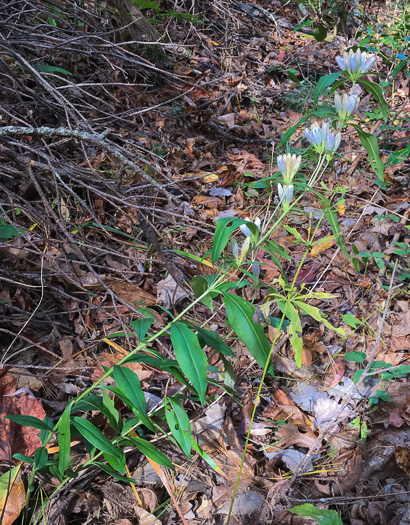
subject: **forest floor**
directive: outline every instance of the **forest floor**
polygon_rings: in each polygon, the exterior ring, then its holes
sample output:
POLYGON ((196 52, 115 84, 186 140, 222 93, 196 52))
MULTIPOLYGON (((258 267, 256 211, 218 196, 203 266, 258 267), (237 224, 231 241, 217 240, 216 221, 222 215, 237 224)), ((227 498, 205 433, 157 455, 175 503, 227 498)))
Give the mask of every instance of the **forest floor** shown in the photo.
MULTIPOLYGON (((336 13, 322 13, 323 19, 291 2, 274 1, 197 3, 152 2, 145 14, 154 20, 164 45, 137 43, 114 10, 66 0, 59 3, 8 1, 0 9, 0 340, 1 359, 0 382, 0 522, 63 524, 229 524, 410 524, 410 411, 409 194, 410 189, 409 12, 407 8, 373 1, 335 28, 336 13), (211 256, 219 218, 277 220, 278 156, 288 152, 303 156, 297 180, 301 186, 311 175, 316 160, 302 130, 329 108, 328 90, 315 102, 315 88, 322 77, 339 71, 335 56, 357 44, 378 57, 368 79, 380 85, 390 113, 385 119, 376 100, 357 83, 357 122, 376 137, 385 174, 376 174, 354 127, 348 125, 337 154, 311 192, 307 191, 272 234, 278 256, 256 249, 254 264, 241 274, 238 268, 227 277, 232 293, 250 304, 252 319, 246 329, 263 326, 265 339, 273 346, 273 369, 265 377, 255 352, 227 318, 227 309, 220 293, 193 305, 235 250, 231 243, 217 263, 211 256), (138 377, 153 426, 145 420, 132 435, 141 448, 125 441, 126 471, 118 477, 110 466, 97 468, 90 459, 105 446, 79 428, 78 415, 116 444, 116 428, 109 416, 121 414, 116 424, 133 414, 127 398, 98 397, 103 389, 94 388, 94 403, 76 407, 65 445, 61 428, 46 439, 38 429, 2 418, 7 415, 34 416, 58 425, 69 402, 100 384, 119 388, 118 367, 105 374, 137 349, 144 336, 141 319, 147 319, 152 351, 163 360, 162 369, 147 357, 125 365, 138 377), (209 364, 205 404, 171 362, 177 357, 167 323, 180 316, 193 330, 208 329, 201 342, 209 364), (300 315, 301 366, 296 365, 291 329, 279 323, 282 313, 277 303, 266 310, 268 295, 284 289, 284 279, 293 282, 292 291, 332 295, 310 299, 320 316, 300 315), (189 417, 192 435, 200 447, 188 459, 179 446, 184 441, 165 415, 172 397, 189 417), (343 249, 331 224, 324 219, 321 193, 331 194, 343 249), (44 444, 46 457, 34 456, 38 471, 32 480, 30 459, 44 444), (319 112, 287 137, 283 135, 311 111, 319 112), (59 468, 66 449, 68 470, 59 468), (297 514, 288 509, 306 504, 297 514)), ((239 250, 246 237, 236 229, 239 250)))

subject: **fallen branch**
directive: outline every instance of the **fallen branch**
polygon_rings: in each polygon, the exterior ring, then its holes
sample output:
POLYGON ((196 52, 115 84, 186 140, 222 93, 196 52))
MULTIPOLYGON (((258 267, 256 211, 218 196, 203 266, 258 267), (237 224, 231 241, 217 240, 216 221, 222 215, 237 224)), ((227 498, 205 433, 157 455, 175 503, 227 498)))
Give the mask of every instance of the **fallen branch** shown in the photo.
POLYGON ((49 138, 56 136, 63 137, 68 137, 91 142, 100 146, 110 153, 124 165, 129 167, 134 170, 160 192, 165 195, 168 201, 178 204, 181 202, 179 198, 169 193, 164 186, 159 183, 149 175, 134 162, 129 159, 114 146, 105 140, 110 131, 109 129, 99 134, 94 134, 86 132, 59 127, 60 128, 42 127, 37 128, 31 127, 10 126, 0 127, 0 137, 9 136, 37 135, 49 138))

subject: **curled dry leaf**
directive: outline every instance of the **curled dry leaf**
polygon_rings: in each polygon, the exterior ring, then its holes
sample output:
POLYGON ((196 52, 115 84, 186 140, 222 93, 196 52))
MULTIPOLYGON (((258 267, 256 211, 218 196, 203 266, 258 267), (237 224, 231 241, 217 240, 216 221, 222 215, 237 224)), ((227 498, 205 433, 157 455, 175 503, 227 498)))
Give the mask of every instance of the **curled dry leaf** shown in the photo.
POLYGON ((149 488, 143 488, 137 490, 139 496, 142 504, 143 509, 151 513, 152 512, 157 508, 158 504, 158 498, 154 491, 149 488))
POLYGON ((339 432, 332 430, 332 434, 329 434, 327 439, 329 443, 335 450, 339 451, 343 449, 350 449, 355 447, 359 436, 360 430, 358 426, 345 425, 339 432))
POLYGON ((292 423, 286 424, 288 425, 281 426, 277 433, 277 440, 280 441, 280 448, 285 449, 291 446, 295 445, 303 447, 308 448, 313 445, 316 440, 316 436, 312 430, 306 425, 299 425, 292 423))
MULTIPOLYGON (((129 353, 127 352, 118 351, 115 353, 102 352, 91 377, 93 381, 97 381, 105 372, 103 367, 110 368, 115 365, 129 353)), ((136 363, 130 362, 132 363, 127 363, 123 366, 130 369, 137 374, 138 377, 141 382, 148 379, 153 375, 153 371, 144 369, 140 363, 134 362, 136 363)), ((112 378, 107 378, 105 384, 112 384, 113 382, 112 378)))
POLYGON ((196 204, 205 206, 212 209, 224 209, 225 205, 225 202, 221 199, 217 197, 213 196, 197 196, 193 199, 196 204))
POLYGON ((313 349, 317 342, 323 337, 324 331, 324 326, 322 325, 321 327, 312 332, 310 332, 310 331, 303 336, 303 343, 305 347, 309 349, 313 349))
POLYGON ((177 500, 175 497, 174 493, 169 484, 167 476, 163 469, 159 464, 147 457, 148 461, 151 465, 161 480, 169 495, 174 505, 175 509, 179 515, 182 521, 183 525, 188 525, 188 524, 183 515, 177 500))
POLYGON ((297 407, 295 405, 291 398, 281 390, 278 388, 275 392, 274 397, 275 404, 268 406, 261 414, 261 416, 271 419, 275 421, 282 420, 290 420, 296 424, 300 424, 305 423, 306 419, 302 411, 297 407))
POLYGON ((408 448, 399 446, 394 447, 394 453, 397 463, 402 470, 410 477, 410 452, 408 448))
POLYGON ((264 174, 265 170, 265 166, 255 155, 243 150, 235 154, 227 153, 229 160, 235 165, 237 170, 241 175, 246 172, 251 171, 254 177, 264 174))
POLYGON ((140 507, 135 507, 135 512, 139 519, 139 525, 161 525, 161 523, 159 519, 158 519, 147 511, 140 507))
POLYGON ((135 306, 141 303, 147 305, 151 305, 156 304, 156 298, 152 295, 141 288, 135 284, 124 281, 111 281, 109 285, 113 292, 121 299, 125 301, 130 305, 135 306))
MULTIPOLYGON (((137 306, 138 304, 153 305, 157 302, 155 297, 138 286, 132 283, 125 281, 114 279, 104 279, 104 283, 122 300, 133 306, 137 306)), ((100 291, 104 290, 103 286, 92 276, 93 281, 88 284, 87 287, 100 291)))
POLYGON ((226 407, 219 404, 215 404, 206 410, 204 416, 196 421, 192 422, 192 433, 199 445, 206 451, 214 450, 214 446, 213 442, 217 440, 221 434, 225 415, 226 407))
MULTIPOLYGON (((280 450, 270 451, 265 449, 264 451, 266 456, 272 461, 272 465, 277 468, 279 466, 280 462, 284 464, 286 468, 290 471, 295 471, 300 465, 305 458, 306 454, 291 447, 285 450, 280 450)), ((303 468, 301 472, 305 473, 311 471, 313 468, 313 464, 311 460, 308 460, 306 465, 303 468)))
POLYGON ((177 305, 183 300, 188 297, 186 293, 176 282, 173 277, 169 274, 166 279, 159 281, 157 285, 157 298, 159 303, 163 304, 164 307, 168 309, 173 305, 177 305))
POLYGON ((389 424, 399 428, 405 423, 405 421, 400 414, 400 410, 401 409, 397 408, 390 412, 389 419, 389 424))
MULTIPOLYGON (((253 514, 263 505, 264 501, 258 492, 246 490, 244 487, 240 487, 235 496, 232 513, 236 516, 249 516, 253 514)), ((215 507, 215 512, 218 514, 228 514, 233 494, 234 486, 232 485, 221 485, 213 487, 213 495, 212 500, 215 507)))
POLYGON ((402 309, 402 313, 395 313, 396 320, 396 324, 393 326, 392 335, 396 337, 407 337, 410 333, 410 310, 408 305, 406 301, 399 301, 398 303, 402 309))

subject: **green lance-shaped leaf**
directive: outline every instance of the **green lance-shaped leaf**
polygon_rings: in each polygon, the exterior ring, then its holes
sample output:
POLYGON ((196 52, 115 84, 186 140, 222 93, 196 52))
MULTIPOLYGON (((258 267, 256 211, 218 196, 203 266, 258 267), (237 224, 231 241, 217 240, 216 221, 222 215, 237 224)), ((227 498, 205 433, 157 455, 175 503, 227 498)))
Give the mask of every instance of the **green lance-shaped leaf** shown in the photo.
POLYGON ((316 105, 318 102, 320 95, 339 78, 342 73, 340 70, 339 72, 333 73, 329 75, 323 76, 320 78, 316 86, 314 94, 314 104, 316 105))
POLYGON ((34 459, 35 465, 36 470, 40 470, 46 465, 48 458, 48 452, 46 448, 44 447, 40 447, 35 451, 34 455, 34 459))
POLYGON ((317 521, 319 525, 343 525, 343 523, 337 512, 333 510, 329 510, 319 509, 315 507, 311 504, 305 503, 305 504, 293 507, 288 511, 303 517, 309 517, 317 521))
POLYGON ((53 430, 53 424, 50 428, 49 419, 48 417, 47 420, 40 420, 39 418, 31 416, 16 416, 10 415, 8 416, 4 416, 4 420, 5 419, 12 421, 20 425, 43 430, 49 430, 47 431, 53 430))
POLYGON ((281 309, 286 307, 285 314, 290 321, 288 328, 288 332, 290 336, 290 342, 293 349, 295 353, 295 361, 298 367, 301 368, 302 364, 303 339, 302 338, 302 327, 300 318, 297 310, 292 303, 283 301, 283 303, 278 305, 281 309))
POLYGON ((384 119, 387 120, 388 116, 388 105, 384 99, 382 90, 379 85, 376 84, 364 77, 361 77, 358 81, 366 90, 372 94, 375 100, 379 103, 384 119))
MULTIPOLYGON (((208 281, 207 276, 198 275, 193 277, 191 281, 191 285, 195 295, 197 299, 204 294, 209 288, 211 283, 208 281)), ((206 306, 213 312, 212 292, 202 298, 201 302, 206 306)))
POLYGON ((113 370, 114 370, 113 375, 119 389, 130 401, 145 420, 147 416, 145 396, 138 377, 131 369, 114 365, 113 370))
POLYGON ((58 423, 57 428, 58 436, 57 436, 59 448, 58 467, 59 472, 63 476, 68 464, 71 450, 70 446, 71 440, 70 426, 70 422, 71 402, 65 409, 58 423))
POLYGON ((43 64, 35 64, 34 67, 40 71, 42 72, 51 73, 61 73, 65 75, 72 75, 72 73, 71 72, 56 66, 49 65, 43 64))
POLYGON ((285 133, 282 137, 280 142, 279 147, 282 146, 288 142, 289 140, 293 135, 298 127, 302 125, 314 115, 314 112, 309 112, 303 117, 294 125, 288 130, 285 133))
POLYGON ((168 425, 173 435, 181 447, 187 457, 191 458, 191 426, 189 418, 184 409, 179 399, 170 398, 168 400, 170 405, 166 406, 165 414, 168 425))
POLYGON ((106 416, 114 430, 119 431, 119 412, 115 409, 113 400, 111 400, 105 391, 102 391, 103 397, 91 394, 85 397, 81 400, 75 405, 76 410, 80 411, 97 410, 106 416))
POLYGON ((346 335, 344 330, 340 327, 341 328, 336 328, 323 317, 319 309, 308 304, 302 301, 296 300, 293 303, 297 306, 303 311, 317 321, 324 324, 327 328, 331 330, 336 331, 339 335, 344 336, 346 335))
POLYGON ((117 471, 123 473, 126 471, 126 460, 124 452, 120 449, 118 449, 118 455, 114 456, 105 452, 103 454, 108 463, 117 471))
POLYGON ((149 329, 154 321, 154 319, 152 318, 142 318, 135 320, 130 323, 135 332, 137 336, 139 341, 142 341, 147 333, 149 329))
POLYGON ((279 255, 281 256, 290 262, 292 260, 287 252, 287 251, 280 247, 275 241, 271 240, 267 240, 265 243, 266 247, 264 249, 270 253, 270 254, 274 253, 279 255))
POLYGON ((324 206, 324 212, 325 216, 329 223, 331 227, 337 243, 341 250, 345 254, 350 262, 350 256, 347 250, 340 228, 337 218, 337 214, 335 209, 331 206, 324 206))
POLYGON ((201 344, 205 344, 216 350, 220 353, 227 356, 233 357, 234 355, 230 348, 216 332, 209 331, 202 327, 197 326, 190 322, 184 321, 190 328, 198 332, 198 338, 201 344))
POLYGON ((335 92, 340 87, 349 80, 347 78, 343 78, 334 83, 330 90, 329 95, 331 98, 335 92))
POLYGON ((215 471, 216 472, 220 474, 224 477, 228 479, 221 469, 218 466, 214 461, 198 444, 192 437, 191 439, 191 444, 193 449, 199 454, 201 458, 209 464, 215 471))
POLYGON ((115 469, 121 472, 125 472, 125 456, 121 449, 115 447, 107 437, 94 425, 88 420, 78 417, 73 417, 72 420, 75 426, 81 435, 98 450, 102 452, 107 460, 115 469))
POLYGON ((173 323, 171 327, 171 339, 174 349, 175 356, 182 371, 191 382, 197 391, 202 405, 205 400, 205 396, 207 385, 207 359, 205 354, 201 347, 197 337, 183 322, 179 323, 173 323))
MULTIPOLYGON (((265 335, 263 327, 258 323, 254 322, 252 319, 256 309, 252 304, 238 296, 227 292, 224 296, 224 301, 229 322, 241 341, 243 342, 250 353, 264 369, 270 352, 270 344, 265 335)), ((273 376, 273 367, 271 363, 268 370, 273 376)))
POLYGON ((371 167, 373 168, 378 178, 382 181, 384 181, 384 165, 381 159, 379 154, 377 140, 375 136, 369 133, 365 132, 357 125, 352 125, 358 133, 360 141, 363 147, 367 150, 369 157, 371 167))
POLYGON ((115 469, 111 468, 110 466, 100 462, 93 462, 93 465, 97 466, 103 470, 105 472, 111 476, 121 481, 137 484, 138 483, 134 478, 130 478, 126 476, 119 474, 118 473, 115 469))
POLYGON ((251 242, 256 239, 258 232, 258 228, 252 223, 241 219, 228 217, 220 219, 216 222, 216 227, 213 242, 211 253, 211 260, 213 264, 216 264, 221 254, 225 248, 233 232, 242 224, 246 224, 252 233, 251 238, 251 242))
POLYGON ((158 464, 169 468, 175 470, 171 462, 165 454, 160 451, 151 443, 141 438, 133 437, 127 437, 127 440, 131 442, 147 457, 158 464))

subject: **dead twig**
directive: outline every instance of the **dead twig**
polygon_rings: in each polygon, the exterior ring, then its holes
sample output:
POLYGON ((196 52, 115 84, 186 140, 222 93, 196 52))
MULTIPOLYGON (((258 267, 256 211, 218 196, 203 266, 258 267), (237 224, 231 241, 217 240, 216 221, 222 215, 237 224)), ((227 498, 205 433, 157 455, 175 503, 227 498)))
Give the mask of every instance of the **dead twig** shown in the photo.
POLYGON ((102 133, 97 134, 64 128, 38 127, 40 128, 15 126, 5 126, 0 129, 0 137, 12 135, 15 136, 21 136, 36 135, 51 138, 55 136, 68 137, 80 140, 91 142, 98 145, 110 153, 124 165, 129 167, 136 171, 139 175, 150 183, 154 187, 164 194, 169 201, 178 204, 181 202, 179 198, 171 194, 159 183, 138 166, 137 164, 129 159, 112 144, 106 140, 107 135, 111 132, 107 130, 102 133))

